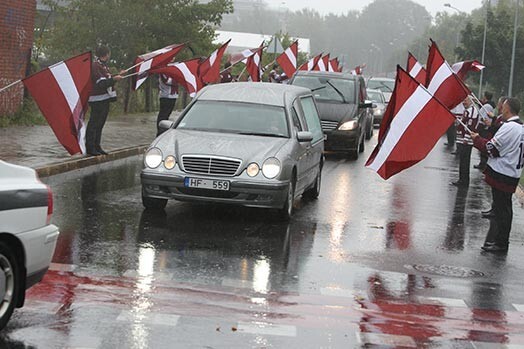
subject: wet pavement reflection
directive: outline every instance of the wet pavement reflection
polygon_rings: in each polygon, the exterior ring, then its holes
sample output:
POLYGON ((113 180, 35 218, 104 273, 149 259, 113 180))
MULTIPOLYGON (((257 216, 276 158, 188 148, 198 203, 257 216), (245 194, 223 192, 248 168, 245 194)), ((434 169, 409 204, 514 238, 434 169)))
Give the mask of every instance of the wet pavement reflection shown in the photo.
MULTIPOLYGON (((61 230, 52 266, 43 282, 29 291, 25 308, 18 310, 0 338, 0 343, 13 348, 174 348, 266 348, 270 347, 341 348, 366 346, 447 348, 502 347, 506 345, 524 345, 523 236, 524 216, 516 206, 510 251, 507 256, 481 254, 480 249, 490 221, 480 218, 480 210, 488 206, 490 194, 479 173, 472 173, 471 188, 460 191, 448 184, 457 172, 457 161, 440 143, 425 162, 386 182, 363 167, 365 157, 352 161, 338 155, 328 154, 324 171, 321 197, 316 201, 296 200, 293 220, 282 223, 273 211, 229 206, 172 202, 161 212, 144 211, 140 199, 140 158, 131 158, 46 179, 56 194, 54 221, 61 230)), ((366 147, 370 152, 375 138, 366 147)))

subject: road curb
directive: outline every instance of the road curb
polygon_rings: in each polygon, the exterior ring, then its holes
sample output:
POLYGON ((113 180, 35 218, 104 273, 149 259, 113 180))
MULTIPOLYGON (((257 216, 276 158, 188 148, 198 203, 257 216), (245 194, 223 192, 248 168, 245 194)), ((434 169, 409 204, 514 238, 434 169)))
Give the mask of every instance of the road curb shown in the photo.
POLYGON ((95 156, 84 156, 77 158, 47 165, 37 168, 36 171, 40 177, 47 177, 63 173, 90 166, 104 163, 128 157, 143 154, 147 149, 149 145, 140 145, 137 146, 119 149, 111 152, 107 155, 95 156))

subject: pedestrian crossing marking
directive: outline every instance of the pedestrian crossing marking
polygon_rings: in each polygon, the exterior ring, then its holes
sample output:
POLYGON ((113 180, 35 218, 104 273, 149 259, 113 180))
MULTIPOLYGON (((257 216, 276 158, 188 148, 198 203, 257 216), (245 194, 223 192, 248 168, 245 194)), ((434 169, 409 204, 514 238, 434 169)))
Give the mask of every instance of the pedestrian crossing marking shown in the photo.
POLYGON ((237 328, 240 331, 246 333, 261 335, 285 336, 290 337, 297 337, 297 331, 296 326, 284 325, 279 325, 263 322, 239 322, 237 328))
POLYGON ((173 327, 176 326, 180 317, 179 315, 158 313, 144 312, 122 311, 117 318, 117 321, 122 322, 131 322, 135 323, 137 322, 144 323, 150 325, 156 325, 169 326, 173 327))
POLYGON ((381 334, 377 333, 357 332, 356 334, 357 340, 360 344, 365 345, 369 344, 374 345, 380 345, 397 347, 405 347, 416 348, 417 346, 413 338, 408 336, 397 335, 381 334))

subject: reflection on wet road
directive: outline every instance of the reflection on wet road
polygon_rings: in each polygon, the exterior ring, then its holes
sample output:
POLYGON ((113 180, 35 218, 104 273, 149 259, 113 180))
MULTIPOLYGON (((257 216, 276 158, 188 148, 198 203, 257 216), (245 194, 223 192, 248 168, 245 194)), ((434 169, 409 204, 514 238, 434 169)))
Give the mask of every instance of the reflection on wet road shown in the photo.
POLYGON ((473 173, 470 190, 458 190, 448 184, 457 173, 457 160, 438 145, 428 160, 386 182, 364 168, 365 157, 353 162, 337 155, 328 155, 323 175, 322 193, 318 201, 297 200, 295 214, 290 223, 280 222, 273 211, 225 206, 170 202, 164 212, 149 212, 142 209, 139 184, 140 158, 131 158, 111 165, 53 177, 47 180, 55 192, 55 223, 62 229, 51 269, 42 283, 29 291, 26 306, 18 310, 0 340, 13 348, 164 348, 269 348, 345 348, 373 345, 392 347, 487 348, 524 344, 523 236, 524 216, 521 209, 516 209, 510 251, 506 257, 479 253, 489 222, 480 217, 480 211, 488 206, 489 191, 482 182, 480 173, 473 173))

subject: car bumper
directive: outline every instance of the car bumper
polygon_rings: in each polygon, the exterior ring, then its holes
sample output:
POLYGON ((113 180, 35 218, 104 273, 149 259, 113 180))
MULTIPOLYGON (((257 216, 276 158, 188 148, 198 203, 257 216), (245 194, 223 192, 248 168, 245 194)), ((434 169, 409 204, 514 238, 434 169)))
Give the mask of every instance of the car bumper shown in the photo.
POLYGON ((358 130, 344 131, 338 131, 338 130, 327 132, 325 134, 327 138, 325 141, 324 146, 325 150, 330 151, 351 151, 357 149, 359 140, 360 131, 358 130))
POLYGON ((251 207, 274 208, 281 208, 284 204, 287 197, 287 190, 289 185, 289 181, 275 181, 271 183, 252 181, 243 179, 206 176, 205 175, 159 174, 145 170, 141 174, 141 178, 143 193, 146 197, 167 199, 171 198, 183 201, 193 201, 208 202, 239 205, 251 207), (228 191, 194 188, 189 188, 184 185, 184 180, 186 177, 197 178, 203 178, 211 180, 226 180, 230 182, 230 187, 228 191))
POLYGON ((55 249, 57 240, 59 235, 59 229, 53 224, 38 229, 22 233, 17 235, 24 247, 26 259, 26 267, 27 273, 26 288, 28 288, 41 280, 45 274, 51 262, 55 249))

